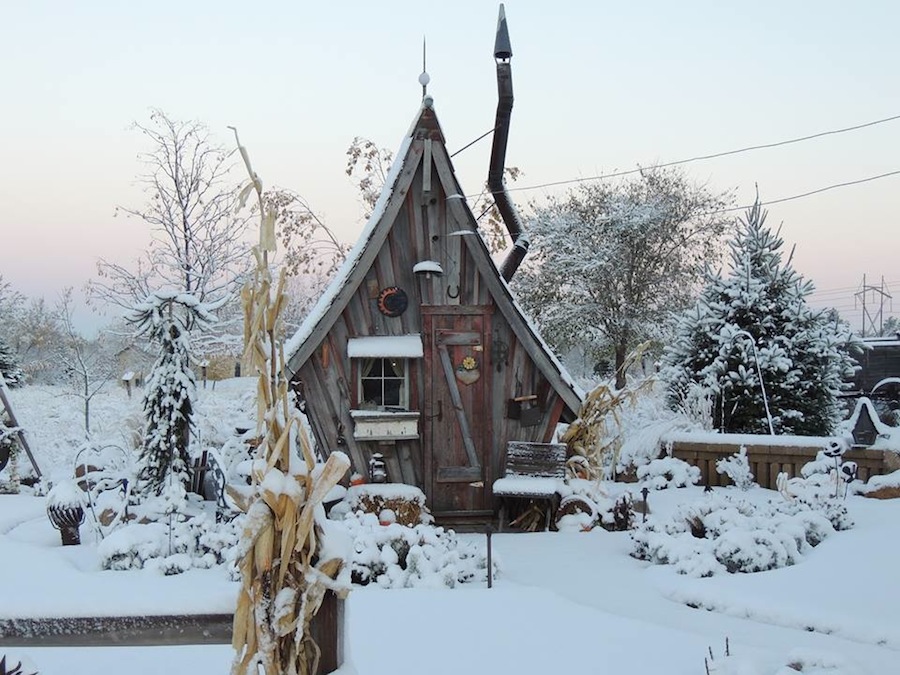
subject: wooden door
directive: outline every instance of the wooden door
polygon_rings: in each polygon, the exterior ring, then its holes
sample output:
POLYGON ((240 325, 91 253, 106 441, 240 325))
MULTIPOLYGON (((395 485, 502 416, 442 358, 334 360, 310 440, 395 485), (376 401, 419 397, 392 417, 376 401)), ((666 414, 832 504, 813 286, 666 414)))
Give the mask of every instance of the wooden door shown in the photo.
POLYGON ((436 515, 455 516, 482 516, 491 513, 489 494, 491 475, 491 405, 488 397, 491 369, 487 359, 490 347, 490 307, 423 307, 426 344, 425 365, 425 388, 428 399, 425 405, 425 450, 426 488, 429 506, 436 515))

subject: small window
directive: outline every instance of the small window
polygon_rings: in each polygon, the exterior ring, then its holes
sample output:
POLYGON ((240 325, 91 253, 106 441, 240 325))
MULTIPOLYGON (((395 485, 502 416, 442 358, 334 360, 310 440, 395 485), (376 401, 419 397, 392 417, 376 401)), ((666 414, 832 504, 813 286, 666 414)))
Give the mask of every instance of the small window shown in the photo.
POLYGON ((389 357, 361 359, 359 371, 359 400, 361 409, 378 410, 388 410, 392 409, 407 410, 409 405, 408 366, 406 359, 389 357))

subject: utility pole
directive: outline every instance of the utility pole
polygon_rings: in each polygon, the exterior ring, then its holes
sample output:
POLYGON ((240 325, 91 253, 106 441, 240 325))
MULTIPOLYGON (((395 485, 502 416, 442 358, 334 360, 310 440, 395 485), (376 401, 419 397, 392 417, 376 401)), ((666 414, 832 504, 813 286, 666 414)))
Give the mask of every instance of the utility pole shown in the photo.
POLYGON ((867 328, 871 336, 881 335, 883 329, 885 300, 891 301, 892 297, 885 287, 884 277, 882 276, 880 286, 868 285, 864 274, 860 290, 855 293, 855 298, 860 300, 862 311, 861 337, 867 337, 867 328), (877 310, 870 311, 870 306, 867 300, 869 294, 872 295, 873 305, 877 302, 877 310))

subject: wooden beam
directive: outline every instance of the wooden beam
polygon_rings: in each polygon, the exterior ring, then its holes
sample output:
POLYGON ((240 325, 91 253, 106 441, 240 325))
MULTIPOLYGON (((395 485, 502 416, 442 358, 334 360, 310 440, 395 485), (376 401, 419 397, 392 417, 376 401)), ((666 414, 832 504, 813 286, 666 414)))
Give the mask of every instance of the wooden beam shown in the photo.
POLYGON ((422 189, 423 203, 429 199, 431 195, 432 185, 431 177, 432 171, 432 139, 424 139, 423 166, 423 180, 422 189))
POLYGON ((480 467, 480 462, 474 444, 457 384, 454 371, 446 345, 439 344, 438 348, 440 355, 440 360, 450 393, 452 403, 457 416, 466 453, 472 467, 480 467))

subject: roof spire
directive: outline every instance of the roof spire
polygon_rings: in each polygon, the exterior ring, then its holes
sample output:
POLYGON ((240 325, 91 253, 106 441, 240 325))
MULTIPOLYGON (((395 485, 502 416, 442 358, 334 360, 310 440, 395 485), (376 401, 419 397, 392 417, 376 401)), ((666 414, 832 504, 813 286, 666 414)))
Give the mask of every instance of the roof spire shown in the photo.
POLYGON ((422 88, 422 94, 423 100, 427 95, 427 86, 430 81, 430 77, 426 68, 426 39, 423 35, 423 67, 422 72, 419 76, 418 80, 422 88))
POLYGON ((495 59, 504 61, 509 60, 512 56, 512 52, 506 17, 504 4, 500 2, 499 11, 494 50, 495 59))

